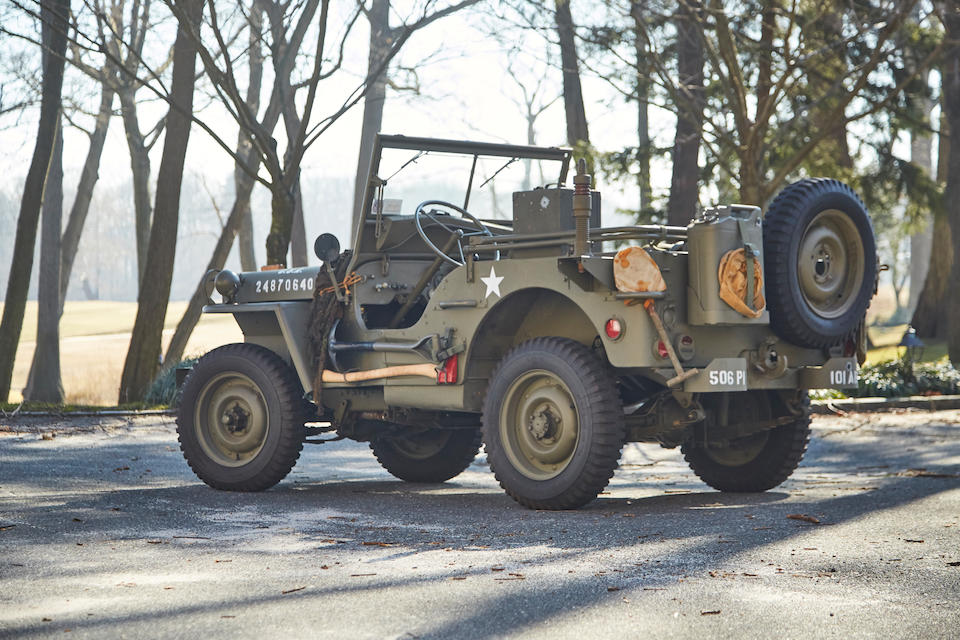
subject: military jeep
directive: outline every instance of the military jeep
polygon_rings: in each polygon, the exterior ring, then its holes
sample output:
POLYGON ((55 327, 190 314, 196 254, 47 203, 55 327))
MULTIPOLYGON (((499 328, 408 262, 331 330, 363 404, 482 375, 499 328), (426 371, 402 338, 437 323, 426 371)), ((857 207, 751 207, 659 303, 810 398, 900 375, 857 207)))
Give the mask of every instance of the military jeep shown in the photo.
POLYGON ((592 501, 611 479, 625 442, 653 442, 680 449, 694 473, 720 491, 759 492, 781 484, 799 464, 810 438, 808 389, 855 387, 864 338, 863 317, 876 286, 877 266, 873 227, 863 204, 848 186, 830 179, 805 179, 784 188, 763 214, 757 206, 729 205, 706 209, 686 227, 655 225, 602 226, 600 199, 581 160, 571 181, 572 150, 382 135, 375 140, 366 193, 354 220, 351 250, 341 252, 337 237, 323 233, 314 245, 321 266, 207 274, 208 313, 232 313, 245 341, 216 348, 197 361, 182 385, 177 425, 182 452, 199 479, 220 490, 264 491, 282 480, 298 459, 303 444, 348 438, 368 442, 379 463, 398 479, 422 483, 443 483, 466 469, 483 445, 498 482, 518 503, 534 509, 572 509, 592 501), (540 172, 541 186, 512 191, 512 215, 499 214, 505 176, 520 167, 527 179, 540 172), (418 168, 425 169, 402 190, 401 178, 418 168), (449 186, 458 166, 461 190, 449 186), (403 205, 411 192, 419 204, 403 205))

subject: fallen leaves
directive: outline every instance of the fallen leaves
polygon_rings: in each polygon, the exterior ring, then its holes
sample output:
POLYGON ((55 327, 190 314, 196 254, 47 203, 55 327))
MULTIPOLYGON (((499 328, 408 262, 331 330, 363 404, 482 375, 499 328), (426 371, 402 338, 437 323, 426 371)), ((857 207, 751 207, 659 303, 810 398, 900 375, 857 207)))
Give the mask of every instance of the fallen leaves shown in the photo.
POLYGON ((821 522, 818 518, 805 514, 787 514, 786 518, 794 520, 802 521, 807 522, 814 524, 820 524, 821 522))
POLYGON ((908 469, 902 472, 895 474, 900 477, 925 478, 960 478, 960 473, 933 472, 929 471, 924 468, 919 468, 917 469, 908 469))
POLYGON ((361 541, 362 546, 370 546, 385 547, 389 547, 394 546, 394 543, 385 542, 379 541, 361 541))
POLYGON ((15 527, 17 525, 13 524, 10 524, 6 525, 0 525, 0 531, 6 531, 11 529, 15 527))
POLYGON ((280 594, 285 595, 296 592, 306 589, 306 586, 299 586, 301 587, 297 587, 290 589, 286 590, 282 590, 280 594))

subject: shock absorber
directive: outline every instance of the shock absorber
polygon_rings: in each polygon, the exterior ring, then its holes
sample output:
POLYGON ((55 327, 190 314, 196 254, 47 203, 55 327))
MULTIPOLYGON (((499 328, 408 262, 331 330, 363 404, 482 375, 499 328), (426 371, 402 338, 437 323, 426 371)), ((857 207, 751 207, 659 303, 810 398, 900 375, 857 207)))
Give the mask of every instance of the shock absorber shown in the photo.
POLYGON ((592 208, 591 185, 591 176, 586 173, 586 165, 585 160, 581 158, 577 163, 577 172, 573 178, 574 190, 572 206, 575 225, 575 231, 574 252, 576 256, 590 255, 589 228, 589 222, 592 208))

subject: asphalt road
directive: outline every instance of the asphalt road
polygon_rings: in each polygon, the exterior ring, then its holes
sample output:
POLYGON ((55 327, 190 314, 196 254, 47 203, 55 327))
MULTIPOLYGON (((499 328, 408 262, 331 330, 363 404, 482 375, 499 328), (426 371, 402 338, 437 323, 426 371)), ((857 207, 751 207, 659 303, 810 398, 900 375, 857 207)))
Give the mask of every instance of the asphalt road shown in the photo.
POLYGON ((382 471, 365 445, 347 442, 308 447, 288 480, 262 494, 215 492, 198 481, 181 458, 170 419, 0 422, 0 637, 181 638, 577 638, 828 637, 955 638, 960 621, 960 410, 817 418, 812 444, 803 465, 786 484, 766 494, 723 495, 699 483, 676 451, 630 444, 607 494, 577 512, 532 512, 518 506, 501 491, 481 459, 454 481, 437 486, 404 484, 382 471))

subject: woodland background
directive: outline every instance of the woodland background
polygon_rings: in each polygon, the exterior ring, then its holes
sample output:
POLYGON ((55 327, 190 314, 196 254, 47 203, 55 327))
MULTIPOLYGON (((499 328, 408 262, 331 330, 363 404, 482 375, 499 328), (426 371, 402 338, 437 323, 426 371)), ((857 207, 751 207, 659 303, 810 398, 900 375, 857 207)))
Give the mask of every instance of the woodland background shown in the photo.
MULTIPOLYGON (((375 132, 572 146, 589 159, 604 197, 605 218, 685 224, 703 207, 721 201, 766 205, 786 184, 806 176, 832 176, 854 185, 871 212, 880 243, 883 294, 870 312, 874 337, 898 340, 908 322, 929 345, 943 344, 955 365, 960 358, 960 296, 949 296, 960 284, 960 144, 951 144, 950 131, 960 131, 960 1, 820 0, 547 0, 0 0, 0 286, 5 291, 0 336, 0 399, 101 404, 142 402, 156 376, 193 352, 240 336, 230 324, 200 317, 199 277, 211 266, 251 270, 265 264, 304 265, 315 259, 306 250, 318 232, 333 231, 345 242, 375 132)), ((491 208, 509 211, 507 192, 491 208)))

